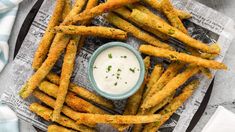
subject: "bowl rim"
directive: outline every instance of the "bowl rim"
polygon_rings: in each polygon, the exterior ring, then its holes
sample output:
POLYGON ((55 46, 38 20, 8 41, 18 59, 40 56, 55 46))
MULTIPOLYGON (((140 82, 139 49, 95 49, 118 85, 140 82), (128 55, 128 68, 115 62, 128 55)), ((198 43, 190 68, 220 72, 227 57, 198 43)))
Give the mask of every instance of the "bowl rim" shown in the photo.
POLYGON ((89 60, 88 69, 88 75, 89 81, 91 85, 93 90, 94 90, 99 94, 104 97, 108 98, 109 99, 116 100, 125 99, 129 97, 134 94, 134 93, 138 91, 138 90, 141 86, 144 80, 145 70, 144 62, 139 52, 134 48, 128 44, 126 43, 116 41, 114 42, 109 42, 101 46, 97 49, 95 51, 92 55, 89 60), (105 50, 112 47, 115 47, 118 46, 126 48, 132 52, 136 57, 140 65, 140 73, 139 78, 137 82, 133 88, 132 88, 128 91, 124 93, 120 94, 113 94, 107 93, 101 90, 96 84, 93 74, 93 66, 96 59, 98 55, 104 51, 105 50))

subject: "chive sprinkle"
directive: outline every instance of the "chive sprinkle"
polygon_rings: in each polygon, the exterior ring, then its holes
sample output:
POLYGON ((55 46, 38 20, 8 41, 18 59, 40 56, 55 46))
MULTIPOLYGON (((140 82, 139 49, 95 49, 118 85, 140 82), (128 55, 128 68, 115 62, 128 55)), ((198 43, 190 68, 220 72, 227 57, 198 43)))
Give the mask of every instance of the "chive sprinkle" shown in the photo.
POLYGON ((110 52, 108 55, 108 58, 112 59, 112 54, 110 52))
POLYGON ((135 69, 129 68, 130 71, 134 73, 135 73, 135 69))

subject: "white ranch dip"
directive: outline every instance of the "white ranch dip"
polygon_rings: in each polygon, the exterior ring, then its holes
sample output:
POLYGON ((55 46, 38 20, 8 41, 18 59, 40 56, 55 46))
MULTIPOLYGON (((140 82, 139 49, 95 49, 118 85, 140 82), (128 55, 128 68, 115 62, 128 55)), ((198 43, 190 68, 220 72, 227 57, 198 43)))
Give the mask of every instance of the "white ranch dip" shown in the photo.
POLYGON ((124 47, 119 46, 115 46, 105 50, 98 55, 94 63, 93 68, 93 73, 94 79, 98 88, 102 91, 109 94, 122 94, 127 92, 135 86, 139 78, 140 74, 140 65, 137 58, 133 52, 128 49, 124 47))

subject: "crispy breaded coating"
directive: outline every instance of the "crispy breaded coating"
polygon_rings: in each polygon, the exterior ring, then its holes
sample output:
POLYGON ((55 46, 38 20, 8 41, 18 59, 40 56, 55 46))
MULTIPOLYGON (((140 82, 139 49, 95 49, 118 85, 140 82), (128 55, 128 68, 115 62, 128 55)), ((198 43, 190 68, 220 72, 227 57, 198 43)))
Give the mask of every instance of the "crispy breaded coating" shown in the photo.
POLYGON ((145 57, 144 61, 145 67, 145 78, 143 83, 140 88, 135 94, 128 98, 126 106, 124 111, 124 115, 136 115, 141 102, 142 97, 146 82, 147 82, 147 78, 148 70, 150 66, 150 57, 148 56, 149 57, 145 57))
POLYGON ((220 49, 217 44, 214 44, 210 46, 199 41, 182 32, 176 28, 171 26, 168 24, 164 22, 162 22, 138 10, 134 9, 132 12, 131 17, 133 19, 141 23, 142 23, 147 26, 160 31, 172 37, 181 41, 187 45, 194 48, 207 53, 219 54, 220 53, 220 49))
POLYGON ((163 12, 170 22, 172 26, 178 29, 183 32, 183 33, 188 34, 187 30, 184 26, 180 19, 179 19, 178 15, 173 6, 169 0, 162 0, 161 3, 161 7, 163 12))
MULTIPOLYGON (((74 130, 88 132, 94 132, 96 131, 91 128, 87 127, 83 125, 76 124, 73 120, 70 119, 65 116, 61 115, 59 119, 55 121, 57 123, 63 126, 74 129, 74 130)), ((48 121, 50 121, 51 120, 52 110, 41 105, 37 103, 32 103, 29 108, 30 110, 31 111, 38 115, 44 119, 48 121)))
MULTIPOLYGON (((58 33, 55 37, 53 41, 47 58, 43 63, 41 67, 33 74, 23 86, 19 94, 23 99, 27 98, 46 76, 50 71, 66 47, 69 42, 70 38, 70 36, 65 35, 61 33, 58 33)), ((77 0, 74 7, 65 19, 71 19, 73 16, 81 11, 86 2, 85 0, 77 0)), ((62 25, 64 24, 63 22, 62 25)))
MULTIPOLYGON (((119 8, 113 11, 114 12, 121 16, 127 20, 134 23, 139 27, 142 29, 154 34, 156 36, 162 39, 163 40, 167 40, 168 38, 168 36, 162 33, 157 30, 155 30, 151 28, 147 27, 141 23, 138 22, 132 19, 131 20, 130 14, 131 16, 131 11, 124 7, 120 7, 122 8, 119 8)), ((141 8, 142 10, 142 7, 144 11, 152 13, 152 15, 155 15, 153 16, 158 18, 158 16, 157 16, 150 11, 148 9, 141 5, 137 5, 139 6, 132 6, 133 9, 137 8, 137 9, 141 8)))
MULTIPOLYGON (((48 106, 52 108, 56 107, 55 106, 55 100, 47 95, 43 93, 38 90, 37 90, 33 92, 33 95, 42 102, 48 106)), ((62 109, 62 113, 63 113, 68 117, 75 121, 77 120, 77 117, 73 115, 75 115, 79 112, 77 112, 65 105, 64 105, 62 109)), ((94 127, 97 125, 93 124, 95 125, 87 124, 83 124, 88 126, 90 127, 94 127)))
POLYGON ((72 25, 68 26, 58 26, 54 28, 55 31, 60 32, 65 34, 76 35, 92 36, 96 36, 100 37, 116 39, 123 40, 127 39, 127 33, 119 29, 107 27, 99 26, 75 26, 72 25))
POLYGON ((87 20, 95 17, 96 16, 100 15, 105 12, 111 11, 118 8, 128 4, 134 3, 140 1, 138 0, 117 0, 119 1, 115 0, 110 0, 104 3, 99 4, 99 5, 92 8, 88 10, 86 10, 74 17, 73 20, 69 21, 70 20, 66 21, 67 25, 69 25, 72 21, 72 24, 74 24, 80 21, 87 20))
MULTIPOLYGON (((108 113, 103 110, 84 100, 76 96, 72 92, 68 92, 68 93, 65 99, 65 103, 72 108, 76 110, 81 112, 96 113, 102 114, 106 113, 108 113)), ((55 85, 51 83, 44 81, 39 85, 39 89, 42 91, 55 98, 59 95, 57 95, 58 91, 58 86, 55 85)))
MULTIPOLYGON (((161 11, 161 2, 160 2, 157 0, 143 0, 143 2, 149 5, 156 10, 161 11)), ((192 17, 192 15, 191 14, 184 11, 183 10, 175 9, 175 11, 176 11, 179 18, 182 19, 187 19, 192 17)))
POLYGON ((42 38, 36 51, 34 56, 32 65, 33 69, 37 69, 41 66, 43 62, 46 58, 50 48, 52 42, 55 36, 55 33, 51 31, 54 27, 59 25, 61 18, 62 20, 61 15, 57 15, 60 14, 62 14, 63 10, 64 10, 65 0, 57 0, 56 3, 55 8, 49 22, 47 26, 47 28, 42 38))
POLYGON ((172 51, 165 49, 154 47, 150 45, 141 45, 139 49, 142 53, 158 57, 161 57, 169 59, 175 61, 177 60, 180 61, 187 63, 189 63, 204 67, 208 68, 217 69, 227 69, 227 66, 224 64, 216 61, 203 59, 199 57, 194 56, 186 54, 187 53, 182 53, 174 51, 172 51))
POLYGON ((153 86, 159 79, 162 75, 163 71, 164 73, 164 68, 162 64, 159 64, 155 65, 155 66, 149 78, 149 80, 147 84, 147 88, 143 96, 145 99, 146 97, 151 90, 153 86))
MULTIPOLYGON (((111 109, 115 108, 114 107, 111 101, 108 100, 92 92, 91 92, 88 90, 73 83, 70 83, 69 88, 70 91, 75 93, 81 97, 87 100, 89 100, 93 102, 108 108, 111 109)), ((51 72, 47 75, 47 77, 46 78, 51 82, 57 85, 59 85, 60 81, 60 77, 57 75, 51 72)))
POLYGON ((143 132, 156 131, 160 128, 160 126, 164 124, 178 108, 190 97, 198 86, 199 84, 199 80, 195 80, 190 83, 184 88, 182 93, 178 96, 173 99, 163 110, 161 110, 159 114, 163 115, 162 120, 152 123, 145 125, 143 132))
POLYGON ((167 44, 155 38, 149 34, 140 30, 140 29, 136 27, 130 23, 121 18, 116 15, 112 13, 109 13, 108 17, 107 15, 107 20, 114 25, 123 30, 129 33, 130 33, 137 38, 150 44, 158 47, 169 49, 173 50, 173 48, 167 44))
POLYGON ((191 65, 187 67, 186 70, 179 74, 175 77, 162 88, 163 89, 153 95, 153 96, 140 107, 143 109, 147 109, 152 107, 160 103, 169 96, 178 88, 186 82, 189 78, 198 73, 200 68, 197 66, 193 66, 191 65))
POLYGON ((77 121, 78 124, 85 123, 107 123, 124 124, 133 124, 148 123, 156 121, 161 120, 161 115, 157 114, 149 115, 108 115, 102 114, 104 115, 98 114, 92 114, 84 113, 80 113, 79 118, 77 121))
POLYGON ((50 125, 48 126, 48 130, 46 131, 51 132, 59 132, 57 131, 64 132, 76 132, 70 129, 68 129, 62 126, 56 125, 52 124, 54 125, 50 125))

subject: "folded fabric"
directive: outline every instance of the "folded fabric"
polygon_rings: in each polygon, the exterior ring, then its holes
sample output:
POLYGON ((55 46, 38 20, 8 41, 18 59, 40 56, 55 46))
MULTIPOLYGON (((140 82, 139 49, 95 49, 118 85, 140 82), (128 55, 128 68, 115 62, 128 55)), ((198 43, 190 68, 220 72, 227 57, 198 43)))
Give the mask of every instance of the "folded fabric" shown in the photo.
POLYGON ((203 129, 202 132, 235 132, 235 114, 221 106, 219 106, 216 111, 213 115, 209 121, 203 129))
POLYGON ((7 106, 0 103, 0 132, 19 132, 18 121, 18 119, 15 113, 7 106))
POLYGON ((9 51, 9 47, 8 42, 11 32, 15 19, 17 12, 18 8, 18 4, 23 0, 0 0, 0 35, 0 72, 1 72, 3 68, 4 68, 8 61, 9 51))
POLYGON ((23 0, 0 0, 0 13, 3 13, 10 10, 15 7, 19 5, 18 4, 23 0))

